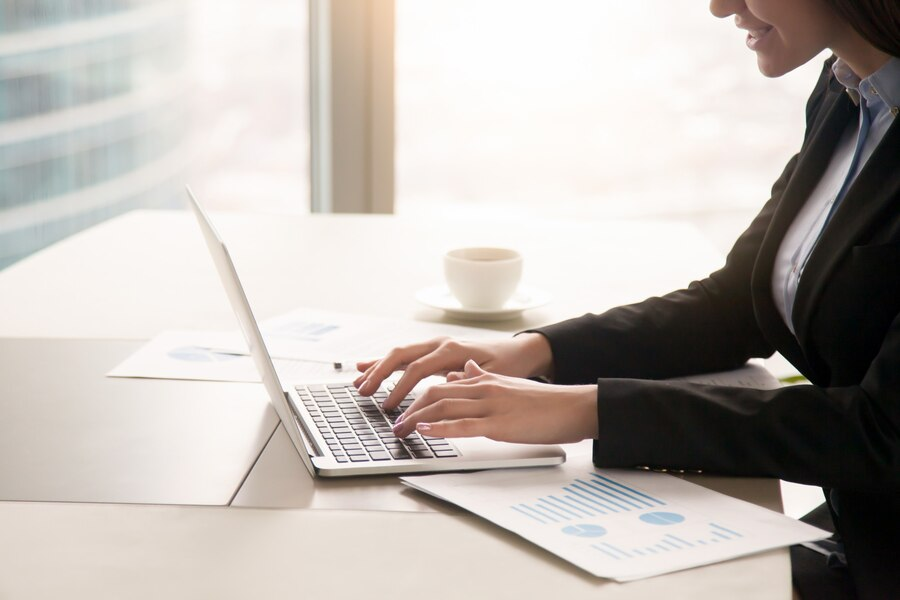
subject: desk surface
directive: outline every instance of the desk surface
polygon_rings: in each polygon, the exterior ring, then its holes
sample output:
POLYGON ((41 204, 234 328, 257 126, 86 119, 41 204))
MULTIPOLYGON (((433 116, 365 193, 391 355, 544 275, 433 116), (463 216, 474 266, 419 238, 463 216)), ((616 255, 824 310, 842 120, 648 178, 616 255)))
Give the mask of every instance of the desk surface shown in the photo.
MULTIPOLYGON (((365 587, 379 597, 408 590, 440 597, 499 595, 514 588, 518 597, 596 597, 600 587, 608 597, 644 598, 664 594, 668 598, 789 598, 789 564, 785 550, 621 586, 597 580, 505 532, 440 505, 411 498, 409 508, 438 512, 223 509, 212 508, 0 502, 0 521, 6 543, 0 551, 7 575, 0 589, 10 595, 58 596, 63 589, 68 597, 127 596, 244 597, 291 591, 306 597, 349 597, 365 587), (383 557, 406 555, 404 567, 388 568, 383 557), (330 559, 342 552, 350 554, 343 562, 330 559), (346 577, 348 564, 358 576, 346 577), (383 540, 368 541, 370 532, 383 540)), ((445 322, 442 313, 415 304, 414 291, 440 281, 441 254, 452 247, 483 244, 515 246, 526 258, 524 282, 554 292, 552 304, 492 328, 513 331, 636 300, 680 286, 720 266, 722 258, 691 226, 638 223, 425 222, 375 216, 212 215, 230 249, 258 317, 266 318, 301 306, 445 322), (664 255, 647 248, 666 248, 664 255)), ((0 273, 0 337, 146 339, 164 329, 233 329, 234 320, 192 217, 185 212, 138 212, 108 222, 48 249, 0 273)), ((295 475, 297 463, 276 431, 235 502, 269 506, 317 506, 307 487, 277 484, 295 475)), ((777 481, 703 480, 727 492, 772 506, 778 505, 777 481)), ((395 483, 386 481, 379 494, 393 493, 395 483)), ((253 424, 267 423, 258 413, 253 424)))
MULTIPOLYGON (((443 312, 419 305, 413 298, 418 289, 442 282, 442 253, 455 247, 474 245, 504 245, 518 248, 525 257, 523 282, 553 293, 553 301, 544 308, 526 312, 521 319, 488 325, 496 329, 514 331, 638 300, 675 289, 722 266, 722 257, 692 226, 671 223, 621 222, 576 223, 567 221, 519 222, 422 221, 384 216, 328 215, 301 217, 219 213, 211 217, 228 245, 258 319, 265 319, 300 306, 433 321, 461 322, 443 318, 443 312)), ((68 239, 0 272, 0 333, 1 337, 146 339, 165 329, 235 329, 235 321, 194 220, 186 211, 134 211, 68 239)))

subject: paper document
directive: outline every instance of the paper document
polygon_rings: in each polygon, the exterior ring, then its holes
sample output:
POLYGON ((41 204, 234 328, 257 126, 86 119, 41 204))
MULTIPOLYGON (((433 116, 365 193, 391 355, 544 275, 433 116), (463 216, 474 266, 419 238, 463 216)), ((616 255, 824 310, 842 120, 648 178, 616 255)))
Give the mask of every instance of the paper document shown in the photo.
MULTIPOLYGON (((379 358, 395 347, 424 341, 434 337, 443 336, 466 339, 479 339, 489 337, 510 337, 508 333, 462 326, 394 318, 377 317, 302 308, 261 322, 260 328, 272 357, 292 358, 331 357, 358 360, 379 358)), ((243 338, 236 330, 229 339, 224 340, 222 350, 243 353, 247 352, 243 338)))
MULTIPOLYGON (((126 377, 241 382, 260 382, 260 377, 251 356, 215 350, 231 339, 231 333, 187 331, 168 331, 158 335, 108 373, 109 377, 126 377)), ((283 382, 315 381, 322 383, 350 381, 358 375, 354 365, 314 359, 285 359, 273 357, 273 364, 283 382)))
MULTIPOLYGON (((286 383, 314 382, 319 383, 350 381, 358 375, 355 366, 358 360, 380 357, 396 346, 422 341, 442 335, 470 339, 493 337, 508 337, 508 333, 436 323, 362 316, 358 315, 308 309, 299 309, 287 314, 262 322, 260 327, 279 377, 286 383)), ((107 374, 112 377, 130 377, 245 382, 259 382, 260 377, 239 332, 170 331, 159 334, 107 374)))
POLYGON ((444 474, 400 478, 408 486, 454 503, 536 544, 596 576, 624 582, 708 564, 779 547, 826 538, 830 533, 757 506, 721 494, 666 474, 641 471, 595 469, 579 461, 551 468, 503 470, 460 474, 444 474))

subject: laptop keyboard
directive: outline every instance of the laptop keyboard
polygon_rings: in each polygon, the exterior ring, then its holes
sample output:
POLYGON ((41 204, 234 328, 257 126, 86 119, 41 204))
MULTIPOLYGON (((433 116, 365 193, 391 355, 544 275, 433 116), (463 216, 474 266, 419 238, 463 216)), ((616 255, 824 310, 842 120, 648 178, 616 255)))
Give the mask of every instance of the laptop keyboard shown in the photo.
POLYGON ((341 463, 352 463, 422 459, 433 459, 457 457, 459 452, 445 438, 425 436, 415 432, 403 439, 397 438, 392 431, 392 423, 413 401, 412 397, 405 398, 396 410, 382 411, 381 405, 392 388, 377 391, 371 398, 360 396, 351 384, 328 384, 324 385, 300 385, 295 388, 301 400, 336 460, 341 463))

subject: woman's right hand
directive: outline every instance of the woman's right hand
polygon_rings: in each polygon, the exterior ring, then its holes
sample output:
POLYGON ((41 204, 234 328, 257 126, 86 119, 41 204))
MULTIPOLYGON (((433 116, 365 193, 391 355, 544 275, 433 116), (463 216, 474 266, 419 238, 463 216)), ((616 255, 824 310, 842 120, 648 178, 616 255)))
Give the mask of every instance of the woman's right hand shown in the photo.
POLYGON ((498 374, 519 377, 551 376, 552 352, 548 341, 543 335, 535 333, 525 333, 508 339, 481 341, 461 341, 448 338, 437 338, 421 343, 393 349, 380 359, 358 363, 357 368, 362 374, 353 382, 361 395, 372 395, 386 378, 397 370, 405 371, 383 405, 385 410, 393 410, 423 378, 433 375, 451 376, 455 372, 462 372, 467 360, 473 360, 487 371, 498 374))

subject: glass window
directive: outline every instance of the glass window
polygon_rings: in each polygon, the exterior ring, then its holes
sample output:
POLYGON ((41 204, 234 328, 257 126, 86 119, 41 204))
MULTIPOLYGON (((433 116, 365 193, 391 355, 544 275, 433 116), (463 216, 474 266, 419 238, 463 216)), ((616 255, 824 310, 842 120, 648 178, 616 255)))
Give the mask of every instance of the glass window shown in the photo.
POLYGON ((251 4, 237 0, 91 0, 64 1, 0 0, 0 268, 89 225, 135 208, 167 208, 184 206, 183 185, 191 182, 214 209, 239 205, 251 209, 308 210, 306 66, 306 3, 293 0, 260 0, 251 4))

